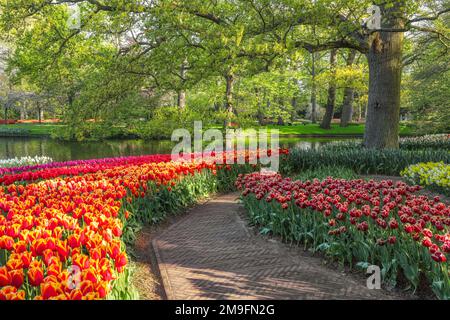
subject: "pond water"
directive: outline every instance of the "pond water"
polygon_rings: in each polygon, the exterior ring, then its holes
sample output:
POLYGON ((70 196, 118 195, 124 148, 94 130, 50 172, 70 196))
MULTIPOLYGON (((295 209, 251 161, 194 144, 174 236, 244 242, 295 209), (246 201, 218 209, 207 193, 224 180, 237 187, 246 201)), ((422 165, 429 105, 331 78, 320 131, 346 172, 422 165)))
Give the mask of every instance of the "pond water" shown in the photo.
MULTIPOLYGON (((80 160, 98 158, 138 155, 171 153, 175 143, 168 140, 153 141, 133 140, 111 140, 99 142, 66 142, 54 140, 47 138, 24 138, 0 137, 0 159, 8 159, 16 157, 31 156, 47 156, 57 161, 80 160)), ((338 140, 343 138, 300 138, 280 138, 280 146, 287 148, 297 147, 306 149, 317 148, 321 145, 338 140)))

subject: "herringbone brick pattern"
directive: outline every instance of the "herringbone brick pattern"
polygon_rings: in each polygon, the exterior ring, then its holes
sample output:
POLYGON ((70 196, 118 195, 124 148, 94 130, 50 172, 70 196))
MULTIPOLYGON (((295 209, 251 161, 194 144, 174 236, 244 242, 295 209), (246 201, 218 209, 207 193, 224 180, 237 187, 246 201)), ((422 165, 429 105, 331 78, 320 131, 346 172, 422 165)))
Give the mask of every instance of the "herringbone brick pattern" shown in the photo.
POLYGON ((236 200, 238 194, 228 194, 220 197, 196 208, 186 217, 153 241, 154 248, 168 299, 192 300, 201 299, 335 299, 391 299, 382 291, 367 290, 364 280, 358 281, 351 277, 322 265, 320 258, 310 257, 300 253, 292 254, 285 246, 260 239, 249 232, 238 214, 240 207, 236 200))

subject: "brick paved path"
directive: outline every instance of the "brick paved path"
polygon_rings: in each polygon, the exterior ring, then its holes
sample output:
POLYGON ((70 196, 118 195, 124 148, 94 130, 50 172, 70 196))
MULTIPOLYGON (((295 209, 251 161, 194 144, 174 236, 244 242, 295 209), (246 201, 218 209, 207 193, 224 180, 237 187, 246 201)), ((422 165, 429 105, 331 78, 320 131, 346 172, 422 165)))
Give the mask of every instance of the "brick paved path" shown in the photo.
POLYGON ((220 197, 196 208, 188 215, 154 240, 153 244, 168 299, 344 299, 389 299, 390 297, 379 291, 367 290, 364 279, 357 281, 349 276, 324 266, 320 258, 309 257, 296 250, 294 255, 285 245, 264 240, 248 231, 238 212, 242 209, 236 200, 238 194, 228 194, 220 197))

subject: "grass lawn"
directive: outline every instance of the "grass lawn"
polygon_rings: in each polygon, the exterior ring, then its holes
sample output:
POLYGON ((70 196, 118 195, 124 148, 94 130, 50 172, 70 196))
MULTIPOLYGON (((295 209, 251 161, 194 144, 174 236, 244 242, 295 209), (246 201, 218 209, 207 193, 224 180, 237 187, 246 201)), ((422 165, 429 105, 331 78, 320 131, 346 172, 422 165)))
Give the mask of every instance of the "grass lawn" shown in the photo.
MULTIPOLYGON (((270 125, 266 127, 269 129, 278 129, 281 135, 305 135, 324 136, 331 135, 329 136, 338 135, 363 135, 365 130, 365 124, 352 124, 347 127, 343 128, 338 125, 340 124, 333 124, 331 129, 328 130, 320 128, 319 124, 300 124, 298 125, 288 126, 284 126, 270 125)), ((413 135, 413 130, 409 127, 401 123, 400 128, 400 135, 413 135)))
MULTIPOLYGON (((280 130, 280 135, 290 135, 297 136, 301 135, 306 136, 343 136, 347 135, 360 136, 364 135, 365 125, 363 124, 352 124, 345 128, 341 128, 338 124, 333 124, 332 129, 328 130, 320 128, 319 124, 296 124, 298 125, 286 126, 271 125, 261 128, 276 129, 280 130)), ((61 126, 63 124, 15 124, 13 125, 0 125, 0 136, 50 136, 53 130, 61 126)), ((405 136, 414 134, 414 130, 409 126, 404 125, 406 124, 400 124, 400 135, 405 136)))
POLYGON ((14 132, 15 130, 19 131, 23 130, 25 134, 19 134, 17 135, 30 136, 49 136, 54 129, 60 127, 60 124, 14 124, 12 125, 0 125, 0 136, 8 136, 8 131, 14 132))

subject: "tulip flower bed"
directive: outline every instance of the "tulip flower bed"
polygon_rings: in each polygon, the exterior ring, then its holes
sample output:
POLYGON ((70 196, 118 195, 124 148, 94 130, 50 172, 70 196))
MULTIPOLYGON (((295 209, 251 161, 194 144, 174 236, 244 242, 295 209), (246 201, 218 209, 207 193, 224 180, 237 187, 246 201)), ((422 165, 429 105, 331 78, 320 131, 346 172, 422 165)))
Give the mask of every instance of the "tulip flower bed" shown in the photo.
POLYGON ((412 183, 421 185, 443 193, 450 196, 450 165, 442 162, 436 163, 430 162, 428 163, 420 163, 410 166, 401 172, 401 174, 407 181, 412 183))
POLYGON ((25 181, 29 182, 44 179, 49 179, 61 176, 73 176, 87 173, 91 173, 110 168, 122 165, 131 164, 139 165, 139 164, 155 162, 169 162, 171 159, 171 155, 149 155, 147 156, 141 156, 114 158, 83 160, 64 162, 53 162, 39 165, 5 168, 0 168, 0 184, 6 185, 21 181, 25 181))
POLYGON ((322 181, 294 181, 288 178, 283 179, 279 174, 265 175, 253 173, 246 175, 240 175, 235 184, 242 192, 242 199, 253 223, 262 227, 262 232, 280 235, 284 240, 301 244, 315 251, 323 251, 330 257, 351 265, 366 266, 376 264, 382 268, 383 280, 391 285, 395 285, 399 275, 403 275, 415 290, 424 276, 438 298, 450 300, 450 280, 448 260, 450 256, 450 207, 441 202, 438 197, 432 199, 414 194, 421 188, 417 186, 409 186, 402 182, 382 181, 346 180, 328 178, 322 181))
POLYGON ((135 230, 144 222, 156 223, 163 219, 165 215, 191 204, 200 197, 215 191, 230 188, 228 184, 236 179, 238 174, 254 171, 255 165, 219 166, 212 161, 200 162, 169 162, 169 156, 153 156, 103 160, 96 160, 82 164, 75 163, 49 166, 32 172, 19 168, 20 174, 1 180, 4 182, 17 182, 0 188, 0 300, 41 299, 77 299, 132 298, 127 267, 128 260, 125 243, 133 242, 135 230))

